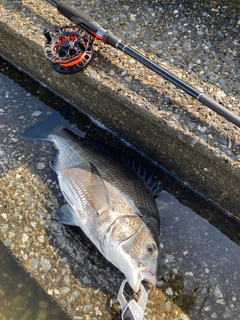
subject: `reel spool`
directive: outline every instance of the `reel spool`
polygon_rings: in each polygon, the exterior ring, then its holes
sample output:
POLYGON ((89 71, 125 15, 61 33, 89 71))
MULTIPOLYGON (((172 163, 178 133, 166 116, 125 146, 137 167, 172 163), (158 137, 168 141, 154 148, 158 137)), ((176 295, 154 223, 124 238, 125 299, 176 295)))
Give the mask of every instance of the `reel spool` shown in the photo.
POLYGON ((78 26, 65 26, 57 29, 53 31, 49 31, 45 30, 44 34, 47 40, 44 47, 44 51, 46 58, 50 60, 50 63, 54 70, 60 73, 65 74, 69 74, 74 73, 81 70, 87 66, 91 61, 93 57, 93 48, 92 44, 94 39, 86 30, 81 28, 78 26))

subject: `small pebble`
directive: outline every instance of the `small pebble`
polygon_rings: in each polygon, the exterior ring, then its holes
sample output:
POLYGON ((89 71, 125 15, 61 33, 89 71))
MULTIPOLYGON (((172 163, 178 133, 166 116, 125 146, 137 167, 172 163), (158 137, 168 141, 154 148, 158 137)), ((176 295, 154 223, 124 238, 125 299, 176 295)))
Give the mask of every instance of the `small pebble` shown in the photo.
POLYGON ((156 285, 159 287, 163 286, 164 282, 162 281, 158 281, 156 285))
POLYGON ((202 141, 206 142, 207 140, 207 136, 204 134, 199 137, 203 140, 202 141))
POLYGON ((37 163, 36 167, 37 165, 37 169, 41 170, 45 168, 45 164, 40 162, 38 163, 37 163))
POLYGON ((102 316, 102 313, 99 309, 99 307, 96 307, 95 310, 95 314, 101 316, 102 316))
POLYGON ((166 262, 169 263, 173 262, 175 258, 173 255, 166 254, 166 262))
POLYGON ((30 222, 30 223, 34 229, 35 227, 36 229, 36 222, 30 222))
POLYGON ((224 318, 226 319, 233 316, 233 312, 230 308, 226 307, 225 310, 224 314, 223 315, 224 318))
POLYGON ((227 145, 227 139, 224 137, 220 137, 220 139, 218 141, 220 144, 227 145))
POLYGON ((192 147, 193 146, 198 142, 198 138, 197 137, 193 139, 191 143, 192 147))
POLYGON ((6 220, 7 218, 7 214, 3 213, 1 214, 2 218, 6 220))
POLYGON ((87 276, 84 276, 82 280, 83 282, 83 284, 88 285, 92 282, 91 281, 87 276))
POLYGON ((204 308, 205 311, 207 312, 211 311, 212 308, 210 307, 212 306, 206 305, 204 308))
POLYGON ((84 311, 87 312, 92 312, 93 310, 93 306, 91 305, 87 305, 84 307, 84 311))
POLYGON ((196 123, 192 122, 188 124, 188 126, 190 129, 194 129, 196 127, 196 123))
POLYGON ((22 242, 24 243, 28 241, 29 237, 27 234, 23 233, 22 238, 22 242))
POLYGON ((224 299, 220 299, 216 301, 217 303, 221 305, 225 305, 225 303, 224 299))
POLYGON ((222 298, 223 296, 223 295, 219 287, 220 286, 216 286, 214 290, 214 296, 218 298, 222 298))
POLYGON ((11 239, 5 239, 3 243, 4 243, 5 246, 9 246, 11 243, 11 239))
POLYGON ((44 236, 42 235, 38 237, 38 241, 42 243, 44 243, 44 236))
POLYGON ((65 294, 69 292, 70 290, 70 288, 69 287, 66 287, 62 288, 62 292, 61 290, 62 294, 65 294))
POLYGON ((166 309, 170 310, 171 308, 171 302, 168 300, 166 303, 166 309))
POLYGON ((189 320, 189 319, 188 315, 187 315, 183 313, 181 313, 180 316, 181 320, 189 320))
POLYGON ((8 234, 9 238, 11 238, 15 236, 15 233, 13 232, 9 232, 9 236, 8 234))
POLYGON ((34 117, 38 117, 42 112, 42 110, 40 109, 38 109, 36 110, 32 113, 33 118, 34 117))
POLYGON ((31 258, 30 261, 30 270, 33 270, 37 268, 38 264, 38 260, 35 258, 31 258))
POLYGON ((179 114, 174 114, 170 117, 174 120, 179 120, 179 114))
POLYGON ((166 293, 171 296, 172 295, 173 295, 172 287, 171 289, 170 287, 166 289, 166 293))
POLYGON ((127 82, 131 82, 132 81, 132 77, 130 76, 126 76, 125 79, 127 82))
POLYGON ((42 263, 42 268, 47 271, 50 270, 51 266, 51 264, 49 260, 48 259, 44 259, 42 263))
POLYGON ((207 267, 208 267, 207 263, 203 260, 201 260, 200 263, 201 266, 206 268, 207 267))
POLYGON ((226 96, 225 92, 224 92, 220 90, 220 92, 219 90, 216 94, 216 98, 219 102, 220 101, 224 98, 226 97, 226 96))
POLYGON ((58 289, 54 289, 54 293, 57 295, 61 294, 60 293, 58 289))

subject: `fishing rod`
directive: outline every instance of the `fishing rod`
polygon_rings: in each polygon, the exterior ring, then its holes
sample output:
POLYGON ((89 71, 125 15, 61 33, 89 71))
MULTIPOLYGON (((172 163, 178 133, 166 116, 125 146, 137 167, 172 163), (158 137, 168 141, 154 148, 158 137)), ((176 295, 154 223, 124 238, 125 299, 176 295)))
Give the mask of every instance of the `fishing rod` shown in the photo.
POLYGON ((148 59, 138 52, 133 49, 123 42, 110 31, 104 30, 100 24, 79 10, 71 6, 67 3, 63 1, 51 0, 46 0, 57 8, 58 12, 63 15, 75 24, 75 26, 66 26, 58 29, 52 32, 46 30, 44 31, 47 41, 44 49, 46 57, 49 59, 52 66, 57 72, 64 73, 73 73, 81 70, 89 64, 93 57, 93 43, 94 39, 98 39, 109 45, 122 51, 143 64, 150 69, 154 71, 187 93, 237 126, 240 127, 240 117, 235 114, 206 95, 200 92, 166 70, 148 59))

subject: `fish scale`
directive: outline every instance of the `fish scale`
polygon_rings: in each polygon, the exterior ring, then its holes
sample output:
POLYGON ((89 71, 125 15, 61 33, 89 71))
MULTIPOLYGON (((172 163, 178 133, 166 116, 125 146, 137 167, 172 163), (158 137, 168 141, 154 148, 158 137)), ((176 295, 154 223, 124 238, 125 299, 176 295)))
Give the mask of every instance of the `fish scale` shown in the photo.
POLYGON ((59 112, 55 112, 43 121, 26 130, 22 135, 28 138, 53 142, 58 152, 50 167, 57 173, 60 188, 67 202, 57 212, 58 222, 68 225, 79 226, 87 236, 103 255, 107 259, 114 265, 123 272, 133 290, 138 292, 142 279, 155 285, 158 261, 160 222, 155 200, 148 186, 142 177, 105 145, 84 139, 75 135, 70 129, 69 123, 63 118, 59 112))
POLYGON ((131 198, 141 214, 141 217, 150 229, 158 246, 159 243, 160 225, 159 216, 155 200, 147 185, 143 180, 142 177, 123 161, 115 155, 110 148, 102 144, 82 139, 73 140, 73 136, 68 129, 62 129, 57 132, 57 136, 63 138, 72 147, 75 152, 80 153, 83 158, 95 165, 104 181, 107 181, 118 188, 126 195, 130 195, 130 200, 131 198))

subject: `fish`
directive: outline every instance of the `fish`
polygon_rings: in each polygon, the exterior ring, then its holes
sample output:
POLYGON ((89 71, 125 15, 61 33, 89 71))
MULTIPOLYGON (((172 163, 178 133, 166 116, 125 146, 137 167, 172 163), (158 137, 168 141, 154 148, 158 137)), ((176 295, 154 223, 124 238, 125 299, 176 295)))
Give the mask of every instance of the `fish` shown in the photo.
POLYGON ((138 292, 142 281, 146 281, 153 285, 156 284, 159 250, 160 221, 154 195, 140 174, 124 161, 110 148, 102 143, 86 139, 84 133, 78 130, 77 135, 73 130, 68 120, 63 117, 64 112, 54 111, 49 117, 24 131, 22 135, 26 138, 53 142, 57 152, 56 156, 49 164, 57 175, 60 188, 66 202, 57 212, 57 220, 62 224, 80 227, 89 240, 93 243, 103 256, 120 270, 125 276, 134 292, 138 292))

